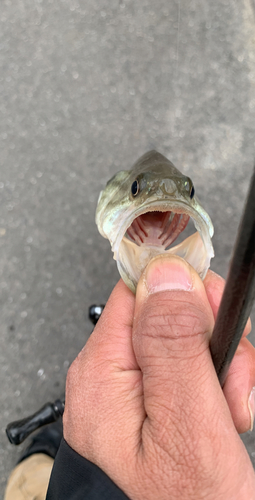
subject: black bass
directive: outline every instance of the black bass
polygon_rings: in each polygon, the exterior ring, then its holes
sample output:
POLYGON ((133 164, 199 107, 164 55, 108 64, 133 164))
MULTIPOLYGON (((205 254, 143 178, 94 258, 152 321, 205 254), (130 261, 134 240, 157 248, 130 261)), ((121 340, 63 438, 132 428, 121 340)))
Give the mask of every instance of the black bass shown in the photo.
POLYGON ((210 217, 202 207, 195 195, 195 190, 191 179, 180 172, 166 157, 155 151, 150 151, 141 157, 134 165, 130 171, 120 171, 109 180, 104 190, 100 192, 96 213, 96 223, 102 236, 109 239, 121 277, 130 289, 135 293, 138 281, 145 267, 152 258, 159 254, 168 253, 180 256, 193 266, 203 280, 210 265, 214 252, 211 240, 214 230, 210 217), (171 246, 187 225, 191 217, 197 231, 176 246, 171 246))

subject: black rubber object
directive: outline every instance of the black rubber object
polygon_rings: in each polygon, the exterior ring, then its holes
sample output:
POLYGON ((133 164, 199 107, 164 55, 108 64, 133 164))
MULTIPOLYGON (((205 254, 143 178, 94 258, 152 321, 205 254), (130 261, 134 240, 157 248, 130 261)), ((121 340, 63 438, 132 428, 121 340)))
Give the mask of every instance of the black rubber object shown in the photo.
POLYGON ((224 291, 220 305, 214 329, 210 343, 210 348, 213 361, 221 386, 223 387, 229 367, 242 336, 242 334, 250 314, 255 297, 255 169, 254 169, 242 218, 240 224, 224 291))
POLYGON ((96 325, 102 313, 105 306, 106 305, 102 304, 100 305, 92 305, 89 307, 88 316, 93 325, 96 325))
POLYGON ((28 416, 27 418, 9 423, 6 429, 6 433, 8 438, 11 443, 16 445, 20 444, 34 431, 43 426, 53 422, 57 421, 59 417, 63 415, 64 409, 64 402, 58 399, 53 403, 46 403, 42 408, 32 415, 28 416))

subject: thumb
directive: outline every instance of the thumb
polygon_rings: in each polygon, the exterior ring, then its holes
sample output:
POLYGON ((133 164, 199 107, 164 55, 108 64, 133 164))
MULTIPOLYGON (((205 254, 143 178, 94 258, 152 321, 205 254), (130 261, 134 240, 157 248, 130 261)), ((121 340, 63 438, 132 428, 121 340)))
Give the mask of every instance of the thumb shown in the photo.
POLYGON ((209 346, 209 341, 214 325, 213 314, 202 282, 195 270, 181 258, 174 256, 159 256, 152 260, 145 270, 138 284, 133 329, 133 345, 136 358, 143 375, 144 402, 145 410, 150 422, 158 421, 161 429, 173 424, 172 417, 176 422, 183 421, 186 414, 189 424, 193 426, 191 415, 195 406, 198 412, 202 411, 214 413, 215 396, 221 399, 222 403, 221 412, 227 410, 210 355, 209 346))

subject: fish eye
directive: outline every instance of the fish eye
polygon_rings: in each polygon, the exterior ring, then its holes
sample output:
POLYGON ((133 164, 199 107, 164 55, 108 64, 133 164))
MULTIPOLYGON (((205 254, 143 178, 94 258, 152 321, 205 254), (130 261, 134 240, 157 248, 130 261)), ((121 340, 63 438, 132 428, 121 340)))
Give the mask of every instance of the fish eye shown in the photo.
POLYGON ((131 192, 134 197, 137 196, 138 192, 139 194, 140 188, 138 180, 135 180, 132 184, 131 188, 131 192))
POLYGON ((192 199, 193 198, 195 194, 195 190, 193 184, 190 191, 190 198, 192 199))
POLYGON ((195 194, 195 189, 193 184, 190 178, 187 178, 187 179, 184 184, 186 190, 189 194, 191 200, 194 196, 195 194))

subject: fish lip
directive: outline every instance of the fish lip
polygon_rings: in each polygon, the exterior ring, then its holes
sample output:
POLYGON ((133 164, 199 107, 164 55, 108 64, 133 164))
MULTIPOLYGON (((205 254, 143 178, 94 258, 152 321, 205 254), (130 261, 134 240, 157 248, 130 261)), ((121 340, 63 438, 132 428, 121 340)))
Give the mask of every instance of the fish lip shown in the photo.
MULTIPOLYGON (((172 200, 166 199, 168 200, 157 200, 151 201, 140 208, 133 209, 129 216, 121 226, 117 235, 116 239, 112 243, 112 251, 118 251, 119 246, 128 228, 137 217, 145 213, 152 211, 157 211, 157 210, 162 212, 173 211, 176 213, 185 213, 189 215, 192 219, 194 223, 195 227, 198 231, 206 247, 212 247, 211 238, 213 234, 213 227, 210 218, 206 213, 208 220, 201 215, 198 211, 189 204, 184 201, 180 201, 172 200), (207 243, 204 237, 205 232, 207 243)), ((211 251, 213 257, 214 253, 215 252, 211 251)))

